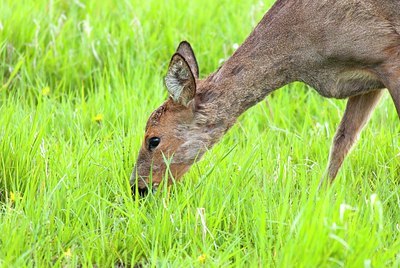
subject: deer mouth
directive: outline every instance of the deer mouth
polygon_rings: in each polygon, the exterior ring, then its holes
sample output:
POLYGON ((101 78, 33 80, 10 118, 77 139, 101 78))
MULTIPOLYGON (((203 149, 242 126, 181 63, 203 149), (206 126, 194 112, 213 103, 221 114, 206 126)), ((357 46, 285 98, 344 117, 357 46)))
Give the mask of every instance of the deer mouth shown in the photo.
POLYGON ((149 184, 149 180, 152 181, 151 180, 150 176, 144 176, 136 174, 135 169, 131 176, 130 183, 132 195, 133 196, 135 196, 137 188, 137 192, 140 197, 144 197, 148 195, 151 189, 151 193, 155 194, 159 186, 159 183, 155 182, 149 184))
MULTIPOLYGON (((147 196, 150 192, 153 194, 154 194, 157 192, 159 185, 158 183, 154 183, 151 187, 147 186, 141 187, 138 185, 137 186, 137 192, 139 196, 143 198, 143 197, 147 196)), ((136 184, 132 184, 134 185, 131 185, 132 196, 135 196, 136 192, 136 184)))
MULTIPOLYGON (((147 196, 148 192, 148 188, 146 187, 142 188, 138 187, 138 192, 139 196, 143 198, 143 197, 147 196)), ((132 188, 133 196, 135 196, 135 191, 137 190, 133 189, 132 188)))

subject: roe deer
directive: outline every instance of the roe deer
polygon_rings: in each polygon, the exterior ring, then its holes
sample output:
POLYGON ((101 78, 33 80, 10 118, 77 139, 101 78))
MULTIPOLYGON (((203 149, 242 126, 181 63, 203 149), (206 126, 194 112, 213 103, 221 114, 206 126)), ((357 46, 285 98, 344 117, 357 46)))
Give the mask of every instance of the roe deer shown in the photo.
POLYGON ((137 185, 140 194, 146 194, 150 181, 156 188, 163 178, 167 170, 166 159, 170 159, 169 172, 176 179, 180 178, 189 168, 196 161, 224 135, 242 113, 263 99, 274 90, 294 81, 300 81, 309 85, 325 97, 343 99, 348 98, 347 106, 334 138, 326 174, 321 182, 328 180, 333 181, 343 161, 382 95, 383 89, 388 88, 398 113, 400 115, 400 0, 278 0, 262 19, 247 39, 220 68, 205 79, 199 79, 199 71, 196 59, 191 46, 185 41, 181 43, 172 57, 165 79, 165 85, 171 97, 151 114, 146 126, 144 140, 131 179, 132 188, 137 185))

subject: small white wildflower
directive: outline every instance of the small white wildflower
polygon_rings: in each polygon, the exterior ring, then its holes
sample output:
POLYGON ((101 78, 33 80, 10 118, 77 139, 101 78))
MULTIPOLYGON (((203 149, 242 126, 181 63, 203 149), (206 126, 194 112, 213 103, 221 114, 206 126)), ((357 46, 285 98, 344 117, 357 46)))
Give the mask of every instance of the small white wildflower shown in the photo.
POLYGON ((92 36, 91 35, 91 33, 93 29, 90 24, 89 17, 87 17, 86 20, 83 21, 83 30, 87 36, 88 37, 92 36))
POLYGON ((375 193, 370 196, 370 201, 372 206, 376 203, 377 199, 377 193, 376 195, 375 193))
POLYGON ((234 50, 237 50, 239 48, 239 44, 235 43, 234 42, 233 46, 232 46, 234 50))
POLYGON ((380 201, 378 196, 375 193, 370 196, 370 202, 371 210, 376 214, 374 215, 377 219, 379 224, 379 229, 383 229, 384 225, 383 220, 383 211, 382 202, 380 201))
POLYGON ((347 204, 344 203, 340 205, 340 220, 343 221, 345 212, 347 210, 356 211, 357 209, 347 204))

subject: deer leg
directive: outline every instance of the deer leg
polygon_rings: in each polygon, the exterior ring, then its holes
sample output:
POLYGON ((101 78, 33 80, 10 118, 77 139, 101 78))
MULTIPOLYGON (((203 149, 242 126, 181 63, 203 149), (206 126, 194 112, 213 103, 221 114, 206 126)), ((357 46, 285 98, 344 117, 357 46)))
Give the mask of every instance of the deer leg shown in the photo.
POLYGON ((395 105, 397 112, 400 118, 400 49, 399 47, 398 55, 399 59, 390 64, 386 64, 382 69, 380 73, 381 77, 381 79, 387 88, 391 95, 393 101, 395 105))
POLYGON ((349 98, 346 109, 340 124, 336 132, 331 149, 328 167, 326 173, 320 182, 320 186, 329 178, 330 183, 334 180, 342 164, 344 159, 353 145, 362 129, 367 122, 373 110, 381 97, 383 90, 379 90, 373 91, 365 94, 352 97, 349 98))

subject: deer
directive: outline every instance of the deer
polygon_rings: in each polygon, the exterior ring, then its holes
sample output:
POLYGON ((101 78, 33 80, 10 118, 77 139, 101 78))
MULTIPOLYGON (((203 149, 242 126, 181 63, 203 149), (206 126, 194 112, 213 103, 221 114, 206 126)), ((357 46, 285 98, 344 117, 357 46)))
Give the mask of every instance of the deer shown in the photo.
POLYGON ((181 42, 172 57, 164 81, 170 97, 150 115, 146 125, 144 139, 131 175, 130 184, 135 194, 146 195, 150 189, 156 190, 163 180, 169 185, 178 180, 234 125, 238 117, 248 109, 261 101, 272 92, 295 81, 304 82, 325 98, 347 99, 345 111, 333 139, 326 171, 320 183, 330 185, 335 179, 342 164, 370 117, 385 90, 389 91, 397 112, 400 116, 400 0, 277 0, 247 38, 225 62, 214 73, 200 80, 198 63, 191 45, 186 41, 181 42))

